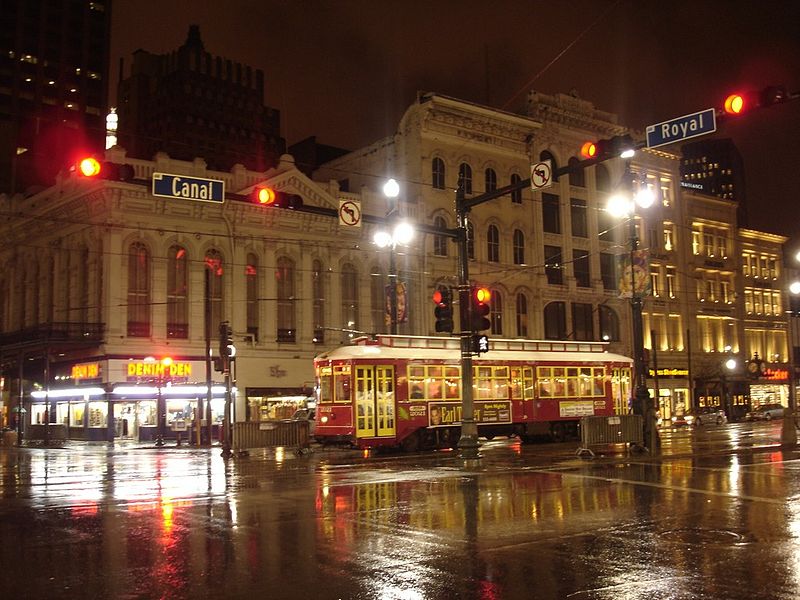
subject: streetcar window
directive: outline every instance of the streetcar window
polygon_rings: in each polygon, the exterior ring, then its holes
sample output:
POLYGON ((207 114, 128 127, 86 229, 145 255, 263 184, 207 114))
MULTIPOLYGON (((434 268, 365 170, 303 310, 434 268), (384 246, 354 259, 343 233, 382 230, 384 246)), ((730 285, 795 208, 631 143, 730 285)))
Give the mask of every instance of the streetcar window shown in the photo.
POLYGON ((474 368, 474 386, 477 393, 476 395, 478 399, 509 399, 509 366, 483 366, 474 368))
POLYGON ((329 374, 325 376, 320 376, 319 381, 319 393, 318 402, 323 403, 328 403, 332 401, 331 390, 331 382, 332 378, 329 374))
POLYGON ((582 397, 591 397, 593 394, 593 385, 592 370, 590 367, 580 368, 579 385, 579 395, 582 397))
POLYGON ((524 392, 524 399, 531 399, 534 397, 533 368, 531 367, 525 367, 523 370, 524 392))
POLYGON ((601 367, 599 368, 594 368, 593 371, 594 376, 593 377, 593 395, 599 397, 605 397, 605 369, 601 367))
POLYGON ((460 367, 434 365, 409 365, 408 372, 409 400, 458 400, 460 396, 460 367))
POLYGON ((347 403, 351 401, 350 366, 348 365, 344 365, 342 366, 334 367, 334 402, 347 403))
POLYGON ((461 381, 460 376, 460 367, 445 367, 445 395, 447 400, 460 399, 460 385, 461 381))
MULTIPOLYGON (((440 375, 440 379, 428 379, 426 383, 426 399, 442 399, 443 395, 443 381, 440 375)), ((441 373, 441 369, 438 369, 439 373, 441 373)))
POLYGON ((410 383, 410 397, 412 400, 417 399, 424 399, 424 385, 423 381, 415 381, 410 383))
POLYGON ((511 395, 512 399, 523 399, 523 390, 524 388, 522 376, 522 369, 518 368, 511 368, 511 395))

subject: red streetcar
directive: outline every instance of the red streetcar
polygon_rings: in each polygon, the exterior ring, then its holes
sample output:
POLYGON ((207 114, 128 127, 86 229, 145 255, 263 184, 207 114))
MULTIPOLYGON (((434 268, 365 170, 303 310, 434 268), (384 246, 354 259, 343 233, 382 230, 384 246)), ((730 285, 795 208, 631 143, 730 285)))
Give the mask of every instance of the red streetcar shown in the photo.
MULTIPOLYGON (((323 444, 343 443, 362 448, 399 446, 406 450, 454 447, 460 437, 461 401, 461 372, 460 339, 453 337, 380 336, 357 338, 353 343, 319 355, 315 360, 317 411, 316 439, 323 444)), ((489 351, 473 359, 474 413, 479 435, 490 439, 495 436, 519 435, 523 440, 547 434, 558 440, 577 435, 579 419, 584 416, 626 414, 630 389, 632 359, 608 352, 605 342, 502 340, 492 339, 489 351)))

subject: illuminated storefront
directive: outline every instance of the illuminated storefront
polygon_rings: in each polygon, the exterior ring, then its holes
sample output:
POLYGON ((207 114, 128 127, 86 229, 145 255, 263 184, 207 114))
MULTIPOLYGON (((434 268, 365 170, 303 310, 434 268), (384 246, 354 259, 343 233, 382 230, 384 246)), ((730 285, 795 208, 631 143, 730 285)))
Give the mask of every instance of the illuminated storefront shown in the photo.
MULTIPOLYGON (((67 438, 94 441, 110 441, 114 439, 149 441, 157 438, 159 405, 165 417, 163 437, 174 438, 173 423, 184 420, 188 429, 192 430, 199 403, 203 405, 203 426, 206 422, 208 387, 205 382, 205 363, 201 361, 157 361, 151 358, 141 359, 111 359, 80 363, 54 369, 56 374, 49 390, 39 389, 31 393, 31 424, 33 431, 48 424, 63 426, 67 438)), ((223 383, 212 378, 210 412, 213 437, 217 437, 222 425, 224 412, 225 390, 223 383)))
POLYGON ((691 407, 688 379, 688 369, 682 368, 660 368, 656 370, 648 369, 648 390, 652 398, 656 398, 657 410, 661 419, 666 422, 676 415, 680 416, 691 407))

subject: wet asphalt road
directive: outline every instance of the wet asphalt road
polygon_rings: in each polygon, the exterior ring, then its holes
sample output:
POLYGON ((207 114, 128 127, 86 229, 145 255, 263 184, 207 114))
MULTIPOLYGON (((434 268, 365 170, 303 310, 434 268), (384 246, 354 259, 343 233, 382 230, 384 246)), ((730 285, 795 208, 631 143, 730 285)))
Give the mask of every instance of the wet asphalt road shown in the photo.
POLYGON ((223 461, 218 449, 154 448, 73 445, 66 449, 0 449, 0 599, 101 598, 451 599, 559 598, 584 599, 795 599, 800 597, 800 450, 780 448, 781 422, 727 425, 703 430, 664 431, 662 456, 611 454, 590 460, 574 457, 577 443, 521 445, 512 439, 485 443, 480 467, 466 470, 454 452, 365 456, 355 451, 321 450, 300 457, 289 451, 259 451, 246 458, 223 461))

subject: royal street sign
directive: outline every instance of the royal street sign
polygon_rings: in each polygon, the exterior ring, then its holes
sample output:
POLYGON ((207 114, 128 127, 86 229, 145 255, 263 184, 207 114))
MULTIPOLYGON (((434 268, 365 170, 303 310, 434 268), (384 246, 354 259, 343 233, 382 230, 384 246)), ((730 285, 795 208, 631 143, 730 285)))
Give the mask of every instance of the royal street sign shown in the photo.
POLYGON ((700 136, 716 131, 715 110, 712 108, 673 119, 669 121, 647 126, 646 130, 647 148, 653 148, 700 136))

